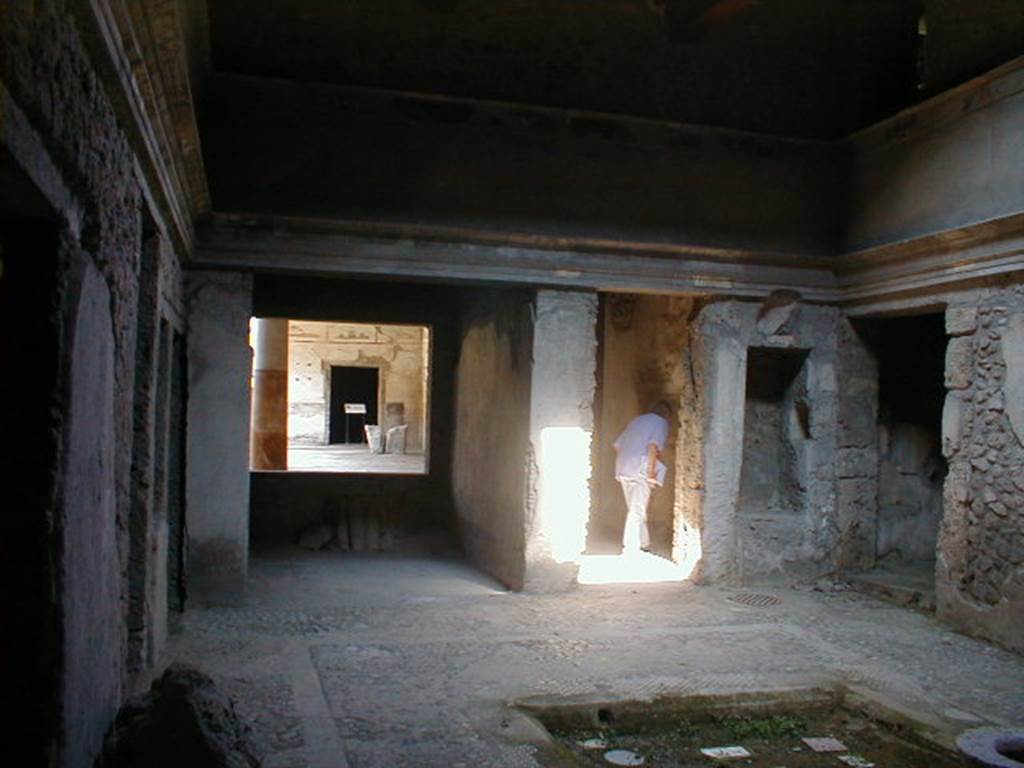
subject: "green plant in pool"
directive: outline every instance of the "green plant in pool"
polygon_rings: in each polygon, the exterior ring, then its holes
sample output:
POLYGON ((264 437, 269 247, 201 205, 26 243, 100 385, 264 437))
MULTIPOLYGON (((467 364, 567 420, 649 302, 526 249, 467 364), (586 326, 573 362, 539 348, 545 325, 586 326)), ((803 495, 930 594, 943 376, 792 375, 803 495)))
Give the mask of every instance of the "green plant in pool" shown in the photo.
POLYGON ((773 716, 764 718, 748 717, 728 717, 721 720, 721 724, 736 740, 749 739, 758 739, 767 741, 779 738, 797 736, 806 729, 806 722, 800 718, 789 716, 773 716))

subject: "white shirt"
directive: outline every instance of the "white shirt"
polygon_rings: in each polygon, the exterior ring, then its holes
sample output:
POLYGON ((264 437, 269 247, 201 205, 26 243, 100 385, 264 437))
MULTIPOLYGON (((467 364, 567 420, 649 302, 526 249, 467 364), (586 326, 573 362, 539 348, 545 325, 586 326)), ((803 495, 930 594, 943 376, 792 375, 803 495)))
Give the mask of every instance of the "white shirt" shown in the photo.
MULTIPOLYGON (((660 451, 664 451, 669 429, 668 421, 654 413, 645 413, 633 419, 614 443, 617 453, 615 472, 616 479, 647 479, 647 468, 648 448, 651 443, 655 444, 660 451)), ((664 464, 657 460, 656 472, 658 485, 663 482, 666 468, 664 464)))

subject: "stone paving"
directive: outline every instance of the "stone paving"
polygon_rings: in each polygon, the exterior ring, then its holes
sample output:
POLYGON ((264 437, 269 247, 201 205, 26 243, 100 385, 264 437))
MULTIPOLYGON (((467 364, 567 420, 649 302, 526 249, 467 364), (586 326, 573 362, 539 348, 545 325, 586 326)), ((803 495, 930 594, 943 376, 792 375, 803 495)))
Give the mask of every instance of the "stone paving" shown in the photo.
POLYGON ((679 584, 587 586, 556 595, 510 594, 457 560, 286 551, 254 560, 245 606, 192 608, 171 643, 170 657, 200 665, 224 684, 259 730, 270 768, 318 768, 322 766, 538 766, 535 730, 507 705, 523 697, 596 695, 614 700, 673 694, 789 689, 841 682, 862 686, 901 706, 937 716, 951 733, 982 723, 1024 725, 1024 658, 954 633, 924 615, 848 591, 820 591, 777 584, 755 590, 779 598, 778 604, 758 608, 730 600, 739 590, 679 584))

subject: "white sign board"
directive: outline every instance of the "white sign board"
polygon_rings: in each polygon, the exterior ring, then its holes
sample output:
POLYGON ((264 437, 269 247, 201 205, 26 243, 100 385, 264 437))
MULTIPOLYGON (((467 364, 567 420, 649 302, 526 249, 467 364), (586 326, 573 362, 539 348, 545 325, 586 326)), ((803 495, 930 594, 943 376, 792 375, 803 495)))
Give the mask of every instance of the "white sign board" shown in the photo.
POLYGON ((361 403, 344 403, 344 412, 347 414, 361 414, 365 415, 367 411, 366 405, 361 403))

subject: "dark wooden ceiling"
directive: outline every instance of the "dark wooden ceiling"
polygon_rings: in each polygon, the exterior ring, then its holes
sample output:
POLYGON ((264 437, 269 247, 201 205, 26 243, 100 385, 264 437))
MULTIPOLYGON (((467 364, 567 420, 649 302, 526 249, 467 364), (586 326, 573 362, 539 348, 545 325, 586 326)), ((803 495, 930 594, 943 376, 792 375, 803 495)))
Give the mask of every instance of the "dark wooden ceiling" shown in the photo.
POLYGON ((836 139, 1024 53, 1024 0, 258 0, 208 0, 213 69, 222 72, 420 92, 622 114, 797 137, 836 139))

